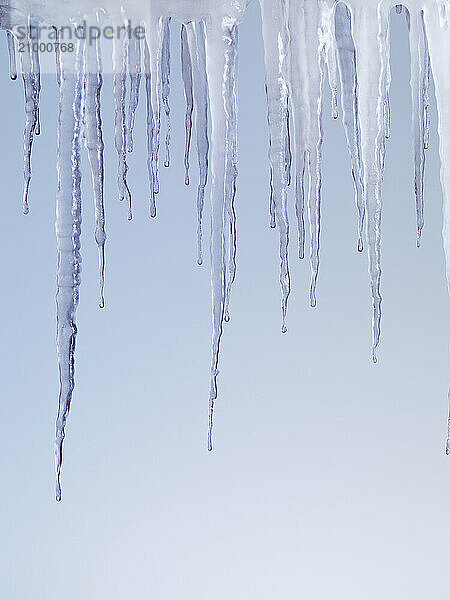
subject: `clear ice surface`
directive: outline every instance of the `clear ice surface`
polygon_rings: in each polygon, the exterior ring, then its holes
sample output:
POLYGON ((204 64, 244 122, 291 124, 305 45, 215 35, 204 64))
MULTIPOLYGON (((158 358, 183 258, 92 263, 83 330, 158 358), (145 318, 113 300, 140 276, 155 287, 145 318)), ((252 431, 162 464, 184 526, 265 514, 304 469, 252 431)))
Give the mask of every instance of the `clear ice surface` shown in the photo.
MULTIPOLYGON (((306 222, 308 214, 311 271, 310 304, 316 306, 320 257, 323 87, 326 79, 330 87, 333 119, 342 115, 354 186, 357 221, 357 250, 367 249, 372 300, 372 357, 376 363, 381 331, 381 251, 382 189, 386 143, 390 136, 390 103, 389 25, 392 7, 406 16, 409 29, 411 61, 412 131, 414 155, 414 184, 418 247, 424 225, 424 180, 425 152, 429 143, 429 88, 431 74, 434 79, 439 120, 438 125, 444 207, 443 232, 447 279, 450 286, 450 0, 409 0, 400 5, 388 0, 260 0, 268 111, 270 182, 269 190, 270 226, 278 229, 279 245, 282 331, 287 332, 287 311, 290 292, 288 190, 293 179, 299 258, 305 257, 306 222)), ((124 29, 113 45, 115 133, 118 168, 119 199, 126 200, 131 219, 131 195, 128 184, 127 153, 131 152, 142 75, 145 81, 150 215, 156 217, 156 196, 159 192, 159 153, 161 141, 161 114, 166 120, 164 165, 170 164, 170 36, 176 22, 181 24, 181 62, 186 105, 185 130, 185 182, 189 184, 191 139, 195 139, 198 167, 197 202, 197 263, 203 263, 203 212, 207 182, 211 188, 211 220, 212 346, 209 403, 208 448, 213 448, 214 406, 218 396, 219 354, 224 322, 229 321, 231 290, 236 274, 236 220, 237 150, 236 69, 238 28, 250 0, 151 0, 145 5, 138 0, 99 0, 93 8, 91 0, 32 2, 20 0, 0 8, 0 25, 6 30, 11 79, 16 79, 15 39, 19 27, 25 28, 29 45, 19 54, 25 94, 24 165, 23 210, 28 213, 31 178, 31 155, 34 138, 39 132, 40 69, 35 24, 48 23, 56 29, 85 22, 94 25, 107 19, 124 29), (127 34, 129 23, 144 25, 145 40, 127 34)), ((61 498, 62 449, 74 385, 75 318, 80 282, 81 173, 80 155, 83 138, 90 164, 95 208, 95 236, 99 254, 100 306, 104 307, 105 234, 103 141, 101 113, 102 65, 100 42, 88 43, 78 39, 75 52, 57 52, 56 72, 60 96, 57 151, 57 340, 60 381, 59 405, 56 432, 57 499, 61 498)))

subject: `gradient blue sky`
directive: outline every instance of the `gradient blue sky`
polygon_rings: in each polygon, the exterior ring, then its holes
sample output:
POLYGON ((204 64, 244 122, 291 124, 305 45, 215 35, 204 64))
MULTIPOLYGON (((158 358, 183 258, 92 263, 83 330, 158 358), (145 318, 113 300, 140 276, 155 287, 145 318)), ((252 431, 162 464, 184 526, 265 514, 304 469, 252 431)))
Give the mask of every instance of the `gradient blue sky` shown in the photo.
POLYGON ((58 95, 53 77, 43 78, 42 135, 35 143, 30 216, 21 215, 23 101, 21 84, 8 82, 6 49, 1 53, 2 91, 2 235, 0 241, 3 274, 0 403, 0 467, 3 479, 0 506, 0 597, 6 600, 111 600, 155 598, 159 600, 271 600, 282 596, 326 600, 439 600, 447 597, 450 580, 448 566, 450 460, 444 456, 448 374, 448 308, 441 234, 441 209, 435 111, 426 175, 426 224, 422 250, 416 250, 410 120, 408 41, 404 16, 393 16, 392 138, 387 149, 383 228, 383 337, 376 368, 370 361, 370 304, 366 257, 357 254, 352 184, 342 125, 331 120, 326 101, 325 118, 322 261, 316 310, 308 308, 309 264, 297 262, 294 242, 291 254, 293 289, 286 337, 280 334, 277 233, 268 229, 268 165, 263 63, 258 5, 252 2, 240 33, 239 78, 239 264, 232 302, 232 318, 223 339, 215 453, 206 452, 207 401, 210 353, 210 289, 208 265, 198 268, 195 259, 195 187, 184 188, 182 167, 184 105, 180 83, 177 27, 173 28, 173 167, 163 172, 158 219, 149 220, 143 106, 139 110, 136 149, 130 161, 135 219, 130 223, 117 199, 111 85, 107 77, 103 97, 107 168, 107 310, 97 309, 97 256, 93 236, 93 212, 88 171, 84 180, 83 279, 79 312, 75 395, 66 439, 62 504, 54 502, 53 441, 58 387, 55 345, 55 131, 58 95))

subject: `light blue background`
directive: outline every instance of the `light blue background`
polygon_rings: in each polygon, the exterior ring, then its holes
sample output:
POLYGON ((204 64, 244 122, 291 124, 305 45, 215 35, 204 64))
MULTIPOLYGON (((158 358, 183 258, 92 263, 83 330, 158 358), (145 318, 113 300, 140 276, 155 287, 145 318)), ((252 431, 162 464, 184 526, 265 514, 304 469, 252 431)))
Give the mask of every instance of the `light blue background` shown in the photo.
POLYGON ((2 326, 0 397, 0 466, 2 477, 0 508, 0 597, 6 600, 106 599, 265 600, 284 597, 317 600, 439 600, 447 597, 450 580, 448 566, 450 463, 444 454, 447 405, 448 311, 441 233, 441 209, 435 112, 426 175, 426 224, 422 250, 416 250, 411 141, 408 42, 404 16, 393 15, 392 137, 387 150, 383 227, 383 339, 376 368, 370 361, 370 304, 366 257, 356 254, 356 220, 349 163, 341 124, 332 121, 326 100, 325 117, 322 259, 317 310, 308 308, 309 266, 296 260, 293 210, 291 260, 293 283, 287 337, 280 334, 277 233, 268 229, 268 175, 266 114, 259 9, 253 2, 240 32, 239 79, 239 187, 237 201, 239 236, 238 276, 232 299, 232 318, 223 339, 215 453, 206 452, 207 401, 210 351, 210 288, 208 266, 195 266, 195 201, 196 159, 192 156, 194 186, 184 187, 182 166, 184 105, 180 83, 177 27, 173 27, 173 167, 163 173, 157 221, 148 217, 143 104, 140 109, 135 153, 130 160, 135 219, 130 223, 117 199, 110 77, 103 94, 107 171, 107 310, 98 310, 97 257, 93 236, 93 211, 88 170, 84 181, 83 278, 79 311, 75 391, 65 447, 62 504, 54 502, 53 443, 58 384, 55 345, 55 131, 58 95, 53 77, 43 78, 42 135, 35 142, 30 216, 21 216, 23 95, 20 82, 8 82, 6 50, 2 51, 1 185, 2 326))

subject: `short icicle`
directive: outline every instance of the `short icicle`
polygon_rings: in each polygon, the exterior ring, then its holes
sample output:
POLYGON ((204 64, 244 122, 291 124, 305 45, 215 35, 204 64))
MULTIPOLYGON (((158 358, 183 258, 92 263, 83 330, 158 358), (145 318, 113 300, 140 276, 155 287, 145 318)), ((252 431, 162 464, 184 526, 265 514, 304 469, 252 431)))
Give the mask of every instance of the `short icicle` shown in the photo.
POLYGON ((127 150, 130 154, 133 150, 133 135, 135 123, 136 112, 138 107, 139 101, 141 77, 141 41, 134 28, 131 28, 128 44, 128 67, 130 79, 129 107, 128 114, 127 139, 127 150))
POLYGON ((192 132, 192 117, 194 104, 193 103, 193 83, 192 64, 187 36, 186 26, 183 24, 181 28, 181 57, 182 75, 186 105, 185 124, 185 151, 184 155, 185 175, 185 185, 189 185, 190 156, 190 152, 192 132))
POLYGON ((196 127, 197 151, 199 170, 199 181, 197 191, 197 262, 200 266, 203 262, 202 226, 205 190, 207 184, 209 147, 208 132, 208 93, 206 65, 204 24, 200 22, 191 22, 186 25, 186 29, 192 65, 193 86, 194 114, 196 127))
POLYGON ((336 29, 338 60, 341 88, 342 117, 351 163, 355 194, 355 202, 357 210, 358 220, 357 224, 358 240, 357 248, 359 252, 363 251, 364 220, 363 179, 361 160, 360 133, 357 100, 356 63, 356 54, 351 32, 351 21, 349 9, 342 3, 338 3, 336 10, 336 29))
POLYGON ((152 101, 152 80, 149 49, 147 43, 145 43, 144 52, 144 66, 146 89, 146 108, 147 112, 146 121, 147 145, 147 166, 149 178, 150 190, 150 215, 152 218, 156 217, 156 204, 155 181, 154 152, 153 148, 154 140, 154 123, 152 101))
POLYGON ((25 99, 25 113, 26 117, 25 121, 24 138, 24 179, 23 202, 23 210, 24 214, 28 214, 29 210, 29 193, 32 173, 31 170, 31 156, 34 137, 38 122, 35 81, 34 79, 32 55, 28 48, 28 44, 31 43, 30 31, 28 27, 27 43, 24 46, 23 50, 20 54, 22 78, 23 79, 25 99))
POLYGON ((330 3, 329 0, 319 0, 319 4, 321 12, 320 34, 325 54, 325 60, 327 67, 329 85, 331 92, 332 118, 336 120, 339 116, 338 105, 338 78, 337 55, 337 44, 335 18, 336 7, 335 3, 330 3))
POLYGON ((39 106, 41 87, 39 51, 38 25, 30 20, 30 26, 29 26, 31 45, 32 80, 36 117, 35 135, 40 135, 41 131, 39 106))
POLYGON ((225 223, 226 200, 225 195, 227 162, 226 151, 227 130, 229 126, 228 108, 230 100, 227 93, 228 81, 233 74, 232 67, 235 50, 233 43, 236 25, 233 19, 216 17, 208 21, 206 28, 207 68, 212 129, 211 134, 211 157, 212 179, 211 202, 211 263, 213 334, 212 339, 212 355, 209 406, 208 448, 211 452, 213 445, 213 433, 214 409, 218 391, 219 357, 220 346, 223 330, 226 281, 226 256, 225 223))
POLYGON ((363 5, 354 6, 351 17, 352 25, 352 33, 356 51, 358 110, 361 135, 361 154, 364 176, 363 180, 366 217, 366 227, 373 311, 372 320, 372 361, 377 362, 376 351, 380 341, 381 307, 382 300, 380 291, 381 275, 381 230, 382 198, 381 193, 383 174, 385 137, 384 136, 384 103, 386 96, 386 74, 388 55, 387 51, 388 47, 387 36, 389 15, 386 7, 363 5))
POLYGON ((101 106, 101 92, 103 83, 101 49, 99 40, 97 39, 91 43, 85 45, 84 52, 85 86, 84 94, 85 142, 91 170, 93 188, 95 215, 95 238, 98 249, 99 265, 99 280, 100 296, 99 305, 101 309, 105 307, 104 290, 105 260, 105 243, 106 239, 105 226, 104 195, 104 145, 102 131, 101 106))
POLYGON ((146 22, 147 60, 146 74, 148 75, 147 80, 147 98, 150 103, 151 111, 148 116, 151 120, 151 127, 147 130, 151 135, 150 147, 151 149, 151 166, 154 194, 158 194, 160 186, 159 181, 159 156, 161 124, 162 73, 161 72, 161 62, 163 39, 163 34, 165 22, 157 13, 150 10, 149 18, 146 22))
POLYGON ((17 80, 17 69, 16 56, 15 41, 13 33, 7 29, 6 36, 7 34, 7 43, 9 59, 9 64, 10 80, 17 80))
POLYGON ((427 116, 429 69, 429 60, 427 44, 425 36, 423 17, 422 11, 413 11, 408 14, 411 62, 411 76, 410 80, 412 99, 412 127, 415 171, 414 180, 414 185, 416 205, 417 237, 417 247, 420 247, 424 222, 424 181, 426 136, 425 132, 427 125, 427 116))
POLYGON ((288 301, 290 293, 290 279, 288 258, 289 236, 289 226, 287 208, 287 190, 288 180, 286 166, 287 128, 288 106, 287 63, 288 44, 285 20, 284 2, 280 0, 260 0, 261 9, 266 73, 266 88, 268 107, 269 139, 270 146, 269 155, 271 173, 270 178, 271 198, 270 202, 271 214, 271 226, 278 226, 280 239, 280 281, 282 296, 281 300, 282 318, 282 333, 287 332, 286 321, 288 301))
POLYGON ((61 501, 61 471, 63 459, 63 446, 66 424, 70 408, 74 386, 74 356, 77 331, 75 316, 78 303, 81 265, 80 245, 81 223, 81 186, 80 153, 81 102, 83 85, 82 76, 82 41, 77 39, 75 52, 61 52, 61 77, 57 145, 57 161, 58 183, 56 202, 56 231, 58 258, 57 267, 57 345, 60 385, 58 414, 56 424, 55 462, 56 466, 56 500, 61 501))
POLYGON ((132 220, 132 199, 127 180, 128 167, 127 160, 127 130, 125 106, 126 94, 126 89, 128 46, 128 36, 123 29, 119 38, 114 37, 113 44, 113 68, 114 72, 113 81, 114 106, 115 116, 115 146, 118 157, 118 183, 119 197, 120 201, 127 200, 128 206, 128 219, 132 220))

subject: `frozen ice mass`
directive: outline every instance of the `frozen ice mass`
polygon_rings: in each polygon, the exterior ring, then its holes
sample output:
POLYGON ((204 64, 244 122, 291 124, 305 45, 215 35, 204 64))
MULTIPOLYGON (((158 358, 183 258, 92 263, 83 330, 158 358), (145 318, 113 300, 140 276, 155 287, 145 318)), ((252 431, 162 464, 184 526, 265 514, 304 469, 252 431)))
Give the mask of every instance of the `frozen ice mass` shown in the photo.
MULTIPOLYGON (((203 210, 209 190, 211 207, 210 241, 212 296, 212 345, 209 399, 208 450, 213 448, 214 407, 218 397, 220 345, 225 322, 230 320, 231 293, 236 274, 237 249, 235 199, 238 182, 237 165, 236 66, 239 27, 249 0, 49 0, 13 0, 0 6, 0 25, 6 32, 11 79, 22 78, 25 98, 23 211, 27 214, 32 196, 32 153, 34 140, 40 131, 39 103, 40 97, 39 27, 45 23, 53 35, 59 95, 56 162, 58 179, 56 194, 57 284, 57 347, 60 385, 56 432, 56 499, 61 500, 61 474, 65 431, 75 385, 76 312, 81 282, 81 152, 86 151, 90 167, 95 205, 95 235, 99 260, 99 306, 104 307, 105 250, 104 169, 101 103, 114 103, 118 193, 131 219, 133 209, 127 155, 132 151, 137 103, 146 102, 147 164, 149 180, 149 216, 156 217, 160 164, 170 164, 170 35, 181 35, 183 85, 186 102, 184 163, 186 184, 196 179, 198 265, 202 265, 205 241, 203 210), (113 99, 103 98, 102 31, 107 27, 113 41, 113 99), (23 52, 16 52, 20 40, 23 52)), ((279 247, 282 333, 287 333, 288 304, 291 288, 288 256, 290 242, 294 236, 301 260, 308 254, 311 268, 310 304, 316 306, 320 262, 323 88, 326 80, 331 90, 333 118, 342 118, 348 149, 355 196, 355 251, 367 251, 372 303, 372 359, 376 363, 381 331, 381 257, 382 189, 386 144, 390 135, 390 99, 389 29, 392 7, 407 17, 411 54, 412 129, 414 141, 414 181, 418 247, 424 228, 424 169, 429 137, 429 85, 433 76, 439 120, 438 125, 443 197, 443 233, 447 281, 450 286, 450 0, 409 0, 401 4, 388 0, 259 0, 262 17, 268 111, 270 176, 269 223, 279 234, 279 247), (288 187, 295 199, 296 227, 288 222, 288 187), (305 248, 305 228, 309 227, 309 248, 305 248)))

